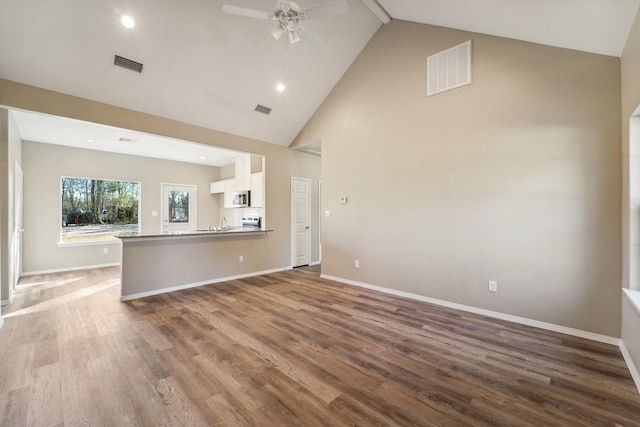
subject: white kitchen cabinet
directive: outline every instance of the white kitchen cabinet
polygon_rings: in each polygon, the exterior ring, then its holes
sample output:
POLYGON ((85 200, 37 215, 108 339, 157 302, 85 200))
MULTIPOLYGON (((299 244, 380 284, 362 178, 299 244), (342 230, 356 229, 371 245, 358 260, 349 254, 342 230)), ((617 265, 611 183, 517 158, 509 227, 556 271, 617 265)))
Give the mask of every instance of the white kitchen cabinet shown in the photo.
POLYGON ((233 192, 237 191, 236 184, 236 179, 228 179, 223 181, 224 187, 224 197, 223 195, 224 201, 224 208, 233 208, 233 192))
POLYGON ((251 183, 251 155, 243 155, 235 158, 235 175, 236 187, 235 191, 249 191, 251 183))
POLYGON ((224 193, 224 180, 219 180, 221 181, 215 181, 210 183, 210 193, 213 194, 217 194, 224 193))
POLYGON ((263 173, 259 172, 250 175, 250 207, 263 207, 264 201, 264 194, 263 173))

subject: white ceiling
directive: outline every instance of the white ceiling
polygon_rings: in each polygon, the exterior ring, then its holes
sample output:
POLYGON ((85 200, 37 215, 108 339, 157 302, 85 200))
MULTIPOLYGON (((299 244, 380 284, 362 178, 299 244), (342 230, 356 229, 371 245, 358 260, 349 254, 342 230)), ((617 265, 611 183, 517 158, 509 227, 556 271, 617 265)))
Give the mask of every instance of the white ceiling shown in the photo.
POLYGON ((73 147, 169 160, 220 167, 234 163, 235 158, 246 153, 213 147, 207 145, 173 139, 136 131, 71 119, 35 113, 13 110, 12 114, 16 122, 23 140, 48 143, 73 147))
MULTIPOLYGON (((320 55, 302 42, 291 48, 283 39, 269 55, 259 51, 269 35, 273 22, 223 14, 222 3, 269 11, 275 7, 276 0, 188 0, 160 2, 156 0, 22 0, 3 2, 0 17, 0 77, 11 80, 276 144, 288 146, 382 24, 365 4, 373 0, 348 0, 348 12, 343 15, 305 22, 304 26, 327 45, 329 51, 320 55), (145 68, 141 75, 112 66, 114 53, 142 62, 145 68), (120 25, 121 14, 130 14, 137 20, 136 28, 129 30, 120 25), (253 111, 258 103, 274 109, 268 116, 253 111), (275 92, 275 84, 282 81, 288 88, 284 93, 275 92)), ((619 57, 637 11, 640 0, 377 0, 392 18, 444 26, 619 57)), ((39 140, 58 133, 57 141, 92 137, 78 134, 66 137, 58 132, 46 132, 45 122, 54 127, 53 121, 17 120, 24 139, 39 140), (28 129, 37 123, 41 130, 28 129)), ((296 0, 302 9, 321 4, 326 0, 296 0)), ((116 130, 109 138, 119 137, 123 130, 116 130)))
POLYGON ((640 0, 377 0, 393 18, 452 28, 566 48, 612 56, 620 56, 637 12, 640 0))
MULTIPOLYGON (((304 26, 322 40, 329 50, 323 55, 301 42, 291 49, 284 39, 268 54, 260 52, 273 26, 272 22, 225 14, 221 9, 224 2, 272 12, 276 0, 191 0, 169 1, 147 0, 21 0, 2 2, 0 20, 0 77, 77 96, 276 144, 288 146, 377 30, 381 23, 360 0, 349 0, 347 14, 306 22, 304 26), (144 63, 142 75, 112 66, 114 53, 144 63), (129 14, 136 19, 136 27, 130 30, 120 25, 121 14, 129 14), (269 116, 253 111, 258 103, 273 109, 269 116), (274 87, 282 80, 288 89, 279 94, 274 87)), ((303 8, 325 2, 321 0, 298 0, 298 4, 303 8)))

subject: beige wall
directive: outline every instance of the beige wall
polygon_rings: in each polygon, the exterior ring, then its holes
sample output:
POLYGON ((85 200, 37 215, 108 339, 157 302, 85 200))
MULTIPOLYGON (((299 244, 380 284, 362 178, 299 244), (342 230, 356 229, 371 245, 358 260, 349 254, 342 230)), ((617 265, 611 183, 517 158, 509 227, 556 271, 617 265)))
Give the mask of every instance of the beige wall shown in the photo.
POLYGON ((620 337, 621 266, 620 59, 395 20, 380 29, 293 144, 322 140, 323 210, 331 210, 331 218, 322 218, 323 274, 615 337, 620 337), (473 39, 473 85, 431 97, 425 97, 426 56, 473 39), (497 280, 499 293, 487 293, 487 280, 497 280), (340 195, 350 198, 346 206, 338 203, 340 195), (360 260, 360 269, 354 269, 354 259, 360 260))
POLYGON ((141 202, 139 208, 139 218, 142 232, 150 234, 161 233, 161 183, 196 185, 198 190, 197 205, 197 228, 205 228, 210 224, 218 224, 218 200, 209 194, 209 182, 218 179, 218 168, 136 156, 132 156, 25 141, 23 145, 24 171, 24 245, 26 249, 24 255, 24 269, 25 273, 55 270, 84 266, 90 266, 120 263, 120 242, 116 241, 111 244, 72 246, 59 246, 60 234, 60 180, 62 176, 141 182, 141 202), (109 254, 103 254, 103 248, 108 248, 109 254), (158 212, 158 216, 152 216, 152 211, 158 212))
MULTIPOLYGON (((270 269, 290 266, 290 176, 308 177, 317 184, 320 172, 320 165, 317 157, 271 144, 142 113, 17 83, 0 79, 0 105, 99 123, 237 150, 266 156, 266 214, 269 228, 275 230, 261 245, 260 250, 269 261, 265 264, 270 269)), ((311 259, 318 260, 317 240, 318 216, 314 211, 312 222, 315 249, 311 259)), ((25 185, 29 178, 25 171, 25 185)), ((25 216, 30 215, 25 206, 25 216)), ((25 253, 30 250, 25 243, 25 253)), ((57 209, 51 214, 57 216, 57 209)), ((25 234, 29 233, 25 226, 25 234)))
POLYGON ((260 272, 273 271, 273 266, 280 254, 265 253, 274 232, 252 234, 208 235, 197 237, 175 237, 167 239, 127 239, 123 241, 123 257, 121 283, 121 297, 126 300, 157 293, 165 290, 191 286, 260 272), (189 269, 180 267, 189 264, 189 269), (238 261, 241 255, 244 262, 238 261))

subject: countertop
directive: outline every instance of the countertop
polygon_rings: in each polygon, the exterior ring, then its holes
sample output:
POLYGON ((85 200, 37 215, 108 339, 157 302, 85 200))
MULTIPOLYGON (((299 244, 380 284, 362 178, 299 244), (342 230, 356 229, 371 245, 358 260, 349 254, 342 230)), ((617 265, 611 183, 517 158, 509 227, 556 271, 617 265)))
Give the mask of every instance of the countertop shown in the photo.
POLYGON ((231 227, 224 230, 216 230, 216 231, 204 229, 205 230, 175 231, 163 233, 147 234, 134 232, 117 234, 115 237, 123 240, 136 239, 145 239, 149 238, 158 239, 164 239, 186 237, 205 237, 224 236, 252 234, 259 234, 274 231, 257 227, 231 227))

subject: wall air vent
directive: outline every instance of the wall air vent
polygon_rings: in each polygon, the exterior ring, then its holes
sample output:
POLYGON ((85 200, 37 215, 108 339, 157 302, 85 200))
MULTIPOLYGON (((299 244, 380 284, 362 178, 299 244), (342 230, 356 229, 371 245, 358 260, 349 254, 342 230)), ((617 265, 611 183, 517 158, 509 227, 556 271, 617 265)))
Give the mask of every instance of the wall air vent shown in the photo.
POLYGON ((143 64, 127 58, 120 56, 116 54, 114 57, 114 61, 113 65, 132 71, 142 74, 143 64))
POLYGON ((430 56, 427 59, 427 96, 433 95, 463 86, 471 84, 471 40, 446 50, 430 56))
POLYGON ((269 115, 272 110, 272 109, 262 105, 258 104, 255 108, 255 111, 262 113, 266 115, 269 115))
POLYGON ((133 144, 137 142, 137 140, 135 139, 128 138, 124 137, 120 137, 118 141, 120 142, 133 144))

